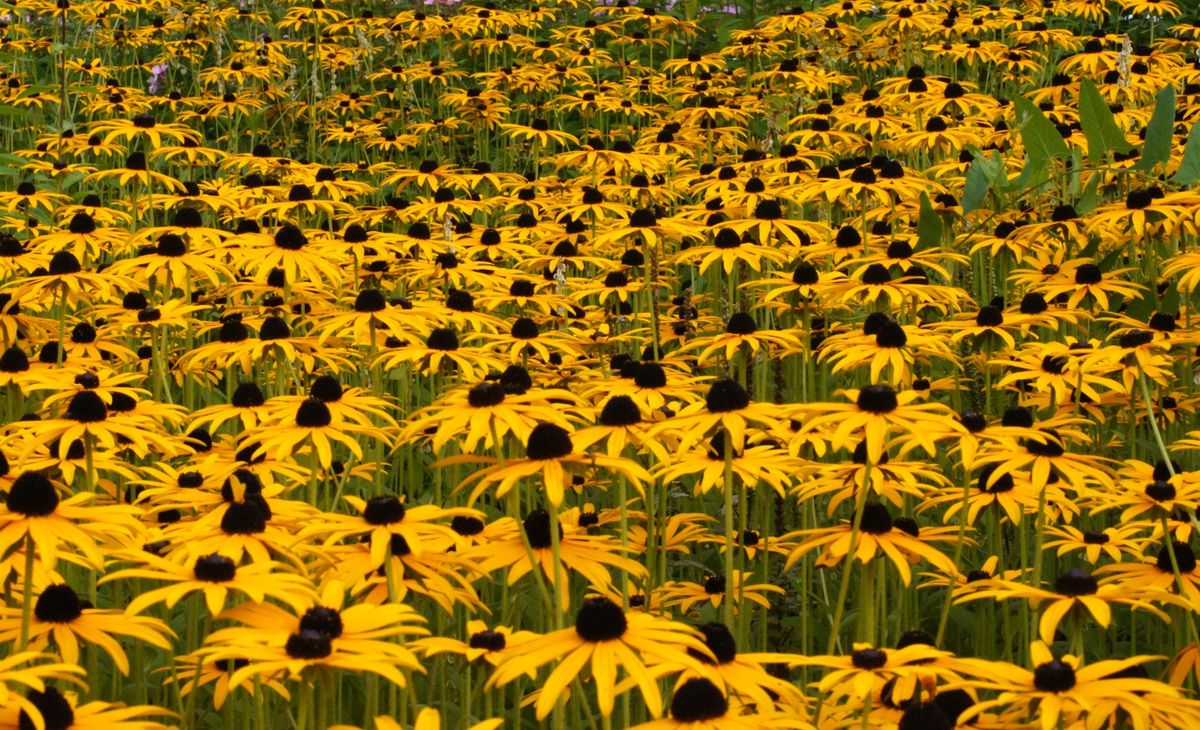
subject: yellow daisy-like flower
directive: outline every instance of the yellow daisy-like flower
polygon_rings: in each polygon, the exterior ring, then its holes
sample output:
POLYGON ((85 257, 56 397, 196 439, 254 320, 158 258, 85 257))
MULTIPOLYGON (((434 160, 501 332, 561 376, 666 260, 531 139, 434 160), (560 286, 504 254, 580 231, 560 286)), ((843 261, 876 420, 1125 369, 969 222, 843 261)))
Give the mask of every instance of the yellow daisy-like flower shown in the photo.
POLYGON ((191 565, 183 564, 143 551, 117 558, 120 563, 132 562, 140 566, 112 571, 99 580, 101 584, 118 580, 143 580, 166 581, 172 585, 144 591, 135 596, 126 607, 127 613, 136 614, 151 606, 161 602, 169 609, 194 592, 202 593, 210 615, 215 616, 223 612, 230 593, 239 594, 255 602, 263 602, 269 597, 299 611, 316 597, 310 583, 304 576, 281 571, 282 566, 273 562, 258 562, 240 566, 231 558, 215 553, 198 557, 191 565))
POLYGON ((557 659, 557 664, 543 684, 536 708, 537 718, 542 719, 548 715, 566 687, 589 665, 595 682, 599 711, 607 716, 612 714, 616 695, 637 686, 651 712, 657 715, 661 712, 662 698, 657 681, 666 671, 677 672, 687 669, 700 672, 700 666, 689 650, 709 657, 711 653, 696 631, 682 624, 638 611, 625 611, 607 598, 598 597, 587 600, 577 613, 574 626, 549 633, 524 644, 522 652, 508 657, 497 666, 487 686, 502 686, 534 669, 557 659), (630 681, 617 684, 618 670, 623 670, 630 681), (647 666, 652 661, 656 672, 647 666))
POLYGON ((682 451, 690 448, 713 433, 718 427, 730 435, 727 446, 737 451, 745 448, 747 430, 753 425, 766 429, 772 428, 778 421, 779 409, 768 404, 752 403, 749 395, 741 385, 732 379, 721 379, 712 384, 703 402, 696 402, 686 405, 673 417, 665 420, 650 430, 651 435, 673 433, 678 440, 677 448, 682 451))
MULTIPOLYGON (((786 594, 785 590, 778 586, 764 583, 754 584, 748 582, 754 575, 746 571, 735 571, 733 587, 728 586, 724 575, 714 575, 707 578, 703 584, 688 582, 672 582, 663 586, 662 600, 665 607, 677 607, 679 611, 686 614, 699 604, 707 603, 713 607, 719 607, 727 599, 735 602, 750 601, 768 609, 771 601, 766 597, 767 593, 786 594)), ((741 609, 735 609, 735 613, 741 609)))
POLYGON ((966 430, 953 418, 951 410, 941 404, 920 402, 920 393, 910 390, 897 392, 889 384, 869 385, 861 389, 840 391, 851 403, 828 403, 806 404, 791 407, 791 417, 801 422, 800 432, 830 428, 828 441, 836 448, 854 449, 859 441, 865 439, 868 457, 872 463, 878 463, 883 455, 884 447, 889 438, 901 434, 931 455, 937 452, 935 440, 966 430))
POLYGON ((844 697, 857 704, 877 691, 889 680, 931 677, 958 678, 940 662, 950 657, 949 653, 918 643, 899 649, 876 648, 866 643, 854 643, 852 652, 846 656, 823 656, 801 657, 788 663, 792 666, 811 666, 824 667, 831 670, 816 685, 819 692, 838 698, 844 697))
POLYGON ((1107 628, 1113 618, 1110 603, 1119 603, 1149 611, 1164 620, 1169 620, 1166 614, 1152 605, 1149 599, 1172 603, 1181 602, 1179 598, 1168 595, 1143 592, 1132 594, 1127 587, 1112 583, 1100 584, 1094 576, 1079 568, 1071 568, 1055 580, 1053 591, 1008 581, 994 580, 991 585, 958 598, 959 603, 988 598, 1002 599, 1021 598, 1028 600, 1035 607, 1044 604, 1039 630, 1041 639, 1048 644, 1053 643, 1056 631, 1063 618, 1073 611, 1084 611, 1102 627, 1107 628))
POLYGON ((857 560, 865 565, 880 555, 887 557, 895 567, 905 585, 911 582, 911 564, 923 559, 943 571, 952 572, 956 569, 953 560, 929 543, 935 541, 947 542, 953 539, 957 528, 919 528, 912 519, 902 522, 893 519, 886 506, 877 502, 866 502, 863 506, 861 519, 856 532, 852 523, 844 523, 838 526, 797 531, 783 535, 783 540, 800 540, 789 555, 785 564, 788 569, 811 550, 822 549, 817 565, 834 566, 848 560, 857 560))
POLYGON ((420 615, 404 604, 369 605, 363 604, 346 607, 345 585, 333 580, 304 611, 292 613, 270 603, 247 603, 224 612, 219 618, 235 621, 242 625, 211 632, 195 655, 207 661, 246 660, 246 664, 232 673, 229 682, 230 688, 236 688, 256 677, 270 678, 282 672, 291 680, 301 679, 302 672, 311 667, 322 667, 354 673, 368 672, 376 674, 400 687, 408 686, 403 670, 422 671, 422 666, 410 649, 391 639, 428 633, 420 615))
POLYGON ((81 644, 94 645, 104 651, 123 675, 128 675, 130 668, 128 657, 115 637, 130 637, 168 651, 174 634, 162 620, 114 610, 87 607, 74 590, 64 582, 45 586, 34 601, 32 619, 25 628, 21 608, 0 608, 0 641, 14 642, 22 638, 22 630, 28 630, 28 646, 35 651, 40 651, 52 643, 59 655, 67 664, 79 664, 81 644))
POLYGON ((446 466, 463 463, 490 464, 465 478, 457 487, 462 490, 473 484, 468 502, 472 505, 487 488, 494 487, 498 497, 504 497, 522 480, 539 476, 544 496, 554 507, 562 504, 566 491, 572 487, 571 478, 573 474, 595 469, 612 472, 624 478, 641 494, 645 483, 651 480, 650 474, 633 460, 603 454, 577 452, 568 430, 552 423, 540 423, 531 430, 525 446, 525 459, 499 460, 490 457, 456 456, 443 459, 435 465, 446 466))
POLYGON ((1050 729, 1067 720, 1085 719, 1097 714, 1093 721, 1118 708, 1144 727, 1148 727, 1152 704, 1147 701, 1149 697, 1178 698, 1178 689, 1151 679, 1125 675, 1124 671, 1153 659, 1149 656, 1097 661, 1083 665, 1078 658, 1071 655, 1055 658, 1047 644, 1039 641, 1032 644, 1030 652, 1034 669, 1030 670, 1001 662, 961 658, 964 671, 974 675, 973 683, 976 687, 1001 691, 999 697, 974 703, 959 716, 959 722, 967 722, 980 714, 995 708, 1012 708, 1027 717, 1035 709, 1041 728, 1050 729))
POLYGON ((32 549, 37 561, 52 571, 60 558, 76 561, 80 560, 99 570, 104 564, 102 544, 110 538, 132 536, 141 530, 134 508, 118 505, 93 504, 99 495, 91 492, 76 494, 64 500, 60 498, 59 490, 47 476, 39 472, 24 472, 13 479, 0 514, 0 554, 9 555, 8 564, 12 565, 14 550, 27 557, 32 549))

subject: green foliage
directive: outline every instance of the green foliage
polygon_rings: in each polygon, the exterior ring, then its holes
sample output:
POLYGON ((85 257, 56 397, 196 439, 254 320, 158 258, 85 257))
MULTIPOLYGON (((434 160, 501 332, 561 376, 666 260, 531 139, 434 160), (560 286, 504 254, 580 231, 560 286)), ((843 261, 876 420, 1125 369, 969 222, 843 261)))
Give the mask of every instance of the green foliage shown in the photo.
POLYGON ((1146 130, 1146 135, 1141 157, 1135 169, 1142 171, 1150 171, 1160 164, 1164 163, 1169 159, 1174 139, 1173 133, 1176 101, 1175 89, 1169 84, 1158 93, 1153 114, 1146 130))
POLYGON ((1104 100, 1094 82, 1088 78, 1084 78, 1081 82, 1079 101, 1080 122, 1087 140, 1089 159, 1093 161, 1101 160, 1110 152, 1127 152, 1134 148, 1117 125, 1110 107, 1104 100))

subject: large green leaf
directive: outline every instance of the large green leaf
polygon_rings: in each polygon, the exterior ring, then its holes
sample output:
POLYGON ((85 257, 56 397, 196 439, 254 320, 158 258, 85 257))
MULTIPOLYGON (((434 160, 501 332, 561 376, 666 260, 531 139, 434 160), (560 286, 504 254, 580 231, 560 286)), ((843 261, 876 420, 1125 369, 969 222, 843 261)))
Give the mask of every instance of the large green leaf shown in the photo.
POLYGON ((972 151, 974 158, 967 172, 962 202, 963 212, 968 213, 979 208, 982 204, 989 190, 1001 188, 1007 182, 1006 167, 994 150, 991 157, 986 156, 975 147, 972 151))
POLYGON ((1145 171, 1152 170, 1155 166, 1168 161, 1173 143, 1173 135, 1176 101, 1176 95, 1174 87, 1169 84, 1158 93, 1153 114, 1147 127, 1145 141, 1140 159, 1135 169, 1145 171))
POLYGON ((1088 142, 1089 158, 1093 160, 1101 159, 1110 151, 1127 152, 1133 148, 1116 122, 1110 108, 1103 98, 1092 79, 1084 78, 1081 83, 1079 103, 1080 122, 1088 142))
POLYGON ((1081 215, 1086 215, 1092 212, 1096 207, 1098 203, 1098 187, 1103 175, 1098 173, 1092 173, 1078 201, 1075 205, 1076 212, 1081 215))
POLYGON ((979 156, 975 158, 968 169, 965 182, 961 203, 964 213, 969 213, 979 208, 983 202, 990 186, 990 182, 988 178, 983 157, 979 156))
POLYGON ((64 190, 72 188, 80 182, 86 177, 86 174, 82 172, 73 172, 66 175, 62 178, 64 190))
POLYGON ((1190 186, 1200 179, 1200 121, 1193 124, 1188 136, 1181 164, 1172 180, 1182 185, 1190 186))
POLYGON ((943 224, 939 216, 933 207, 929 197, 926 193, 921 193, 920 205, 917 229, 918 233, 918 239, 917 250, 924 250, 937 247, 941 244, 943 224))
POLYGON ((1022 193, 1035 187, 1039 187, 1047 182, 1046 173, 1050 163, 1048 159, 1041 158, 1035 159, 1029 157, 1016 178, 1007 181, 1002 187, 1007 192, 1015 192, 1022 193))
POLYGON ((1068 146, 1056 127, 1042 112, 1039 108, 1023 97, 1017 97, 1014 101, 1016 112, 1016 120, 1022 143, 1029 161, 1033 164, 1033 169, 1037 169, 1041 164, 1053 159, 1066 158, 1069 154, 1068 146))

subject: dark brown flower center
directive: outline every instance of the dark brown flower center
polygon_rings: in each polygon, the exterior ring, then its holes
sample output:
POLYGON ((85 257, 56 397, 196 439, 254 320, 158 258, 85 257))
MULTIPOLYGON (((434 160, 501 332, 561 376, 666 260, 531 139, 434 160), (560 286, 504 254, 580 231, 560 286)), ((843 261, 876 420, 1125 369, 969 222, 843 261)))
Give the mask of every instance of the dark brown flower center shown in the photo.
POLYGON ((236 577, 236 566, 233 560, 225 556, 215 553, 196 559, 193 568, 194 577, 198 580, 215 583, 229 582, 236 577))
POLYGON ((1053 693, 1066 692, 1076 685, 1076 676, 1075 671, 1071 666, 1056 659, 1039 665, 1034 669, 1034 685, 1039 691, 1053 693))
POLYGON ((577 613, 575 625, 576 632, 583 640, 594 643, 620 639, 625 633, 628 626, 624 611, 617 604, 606 598, 599 597, 586 600, 577 613))
POLYGON ((719 688, 709 680, 704 678, 693 678, 686 681, 675 693, 672 699, 670 710, 672 718, 680 723, 702 723, 724 717, 728 710, 728 701, 719 688))

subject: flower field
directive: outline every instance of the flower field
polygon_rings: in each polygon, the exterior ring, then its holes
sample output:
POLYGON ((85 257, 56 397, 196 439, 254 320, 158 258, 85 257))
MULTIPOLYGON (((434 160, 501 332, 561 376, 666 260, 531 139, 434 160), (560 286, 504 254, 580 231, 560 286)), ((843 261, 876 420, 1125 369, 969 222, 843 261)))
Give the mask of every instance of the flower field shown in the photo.
POLYGON ((0 730, 622 728, 716 730, 826 728, 1102 730, 1200 727, 1200 325, 1191 314, 1200 284, 1200 20, 1194 3, 1169 0, 848 0, 786 8, 755 0, 721 8, 686 0, 665 5, 361 0, 2 0, 0 16, 0 730))

